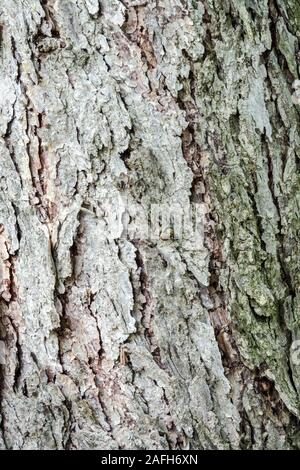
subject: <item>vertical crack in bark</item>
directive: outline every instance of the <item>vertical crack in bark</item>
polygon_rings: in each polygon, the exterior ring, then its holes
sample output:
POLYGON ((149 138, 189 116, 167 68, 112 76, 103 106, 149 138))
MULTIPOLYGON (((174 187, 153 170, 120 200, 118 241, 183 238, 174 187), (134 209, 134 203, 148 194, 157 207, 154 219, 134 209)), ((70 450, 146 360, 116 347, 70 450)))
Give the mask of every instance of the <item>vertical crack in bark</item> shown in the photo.
MULTIPOLYGON (((132 241, 136 250, 136 261, 139 277, 140 288, 139 292, 135 292, 135 296, 139 295, 139 293, 143 293, 144 301, 140 312, 141 316, 141 325, 143 328, 143 332, 152 356, 156 364, 163 370, 167 370, 167 366, 162 361, 160 349, 156 340, 154 332, 151 324, 152 322, 154 311, 152 295, 144 259, 141 252, 138 241, 132 241)), ((167 432, 164 433, 168 443, 169 449, 180 448, 187 445, 184 437, 184 433, 179 431, 172 415, 169 401, 166 395, 166 391, 162 388, 164 404, 167 410, 167 432)), ((154 380, 155 385, 161 389, 162 387, 154 380)), ((126 360, 127 363, 130 367, 130 360, 126 360)), ((136 303, 139 304, 140 300, 136 303)))
MULTIPOLYGON (((10 449, 6 439, 5 417, 3 410, 4 393, 5 387, 5 366, 2 364, 0 364, 0 427, 2 438, 4 444, 6 449, 10 449)), ((0 304, 0 308, 1 310, 1 306, 0 304)))
MULTIPOLYGON (((79 223, 74 237, 72 246, 70 248, 70 257, 72 269, 71 275, 63 281, 63 294, 62 292, 61 281, 58 276, 57 265, 57 254, 54 247, 52 247, 52 256, 56 277, 55 293, 54 291, 56 307, 60 317, 60 325, 56 332, 58 344, 58 359, 61 366, 62 374, 71 377, 65 364, 64 354, 65 354, 64 342, 69 336, 72 330, 68 316, 68 312, 69 298, 71 294, 73 285, 76 285, 76 274, 77 246, 80 235, 81 228, 81 222, 80 213, 79 211, 78 218, 79 223)), ((76 448, 72 440, 72 436, 73 428, 76 423, 73 411, 73 403, 64 392, 61 388, 61 390, 65 398, 64 403, 68 411, 68 421, 64 436, 64 447, 66 450, 76 448)), ((55 382, 55 377, 52 378, 55 382)))
MULTIPOLYGON (((0 407, 1 421, 0 425, 5 446, 8 448, 5 432, 5 415, 3 411, 3 403, 5 399, 6 392, 9 392, 9 377, 13 373, 12 389, 15 391, 20 387, 21 381, 21 377, 23 366, 23 355, 19 330, 14 318, 13 307, 18 302, 18 292, 17 281, 15 273, 15 261, 18 254, 18 250, 12 252, 10 242, 7 233, 1 223, 0 230, 0 272, 1 276, 0 295, 0 337, 1 341, 5 346, 6 352, 13 351, 15 355, 14 366, 14 371, 10 370, 7 364, 0 364, 0 407)), ((20 242, 20 232, 18 227, 17 214, 15 211, 17 232, 20 242)))
POLYGON ((205 161, 205 157, 196 141, 195 135, 199 112, 196 107, 194 66, 190 60, 190 67, 189 84, 191 91, 191 100, 186 100, 183 94, 181 101, 181 106, 186 112, 186 118, 188 122, 188 126, 182 136, 182 143, 183 155, 193 174, 193 180, 191 190, 191 202, 203 203, 210 209, 205 217, 205 239, 204 243, 210 254, 209 270, 210 276, 208 288, 202 287, 200 293, 204 307, 208 310, 215 333, 216 337, 224 362, 225 368, 238 366, 240 364, 239 353, 232 332, 230 325, 230 321, 226 312, 226 305, 225 294, 219 282, 220 271, 223 265, 223 260, 221 248, 221 244, 217 237, 215 230, 216 223, 212 214, 210 204, 211 198, 206 174, 207 170, 205 161))
POLYGON ((152 326, 152 321, 154 313, 154 309, 152 296, 148 278, 147 271, 143 257, 139 248, 139 242, 135 240, 134 244, 136 251, 136 262, 139 273, 140 287, 140 291, 144 297, 144 301, 143 306, 141 312, 141 323, 143 327, 144 331, 144 335, 154 360, 159 367, 165 371, 166 367, 163 363, 161 356, 159 347, 155 338, 154 332, 152 326))

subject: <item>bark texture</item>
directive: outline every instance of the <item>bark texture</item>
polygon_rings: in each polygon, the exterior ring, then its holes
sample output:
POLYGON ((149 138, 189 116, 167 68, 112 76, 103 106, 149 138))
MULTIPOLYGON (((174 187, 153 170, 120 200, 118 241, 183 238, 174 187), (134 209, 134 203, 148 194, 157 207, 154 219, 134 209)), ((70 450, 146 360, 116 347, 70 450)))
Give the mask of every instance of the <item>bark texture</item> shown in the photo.
MULTIPOLYGON (((299 422, 300 369, 291 361, 291 347, 300 337, 299 243, 300 221, 299 59, 300 9, 298 0, 0 0, 0 347, 0 449, 247 449, 287 449, 300 447, 299 422), (185 207, 192 203, 201 204, 205 214, 204 234, 196 250, 162 233, 156 241, 122 237, 122 228, 115 216, 124 197, 133 205, 167 204, 185 207)), ((128 226, 137 221, 132 213, 128 226)))

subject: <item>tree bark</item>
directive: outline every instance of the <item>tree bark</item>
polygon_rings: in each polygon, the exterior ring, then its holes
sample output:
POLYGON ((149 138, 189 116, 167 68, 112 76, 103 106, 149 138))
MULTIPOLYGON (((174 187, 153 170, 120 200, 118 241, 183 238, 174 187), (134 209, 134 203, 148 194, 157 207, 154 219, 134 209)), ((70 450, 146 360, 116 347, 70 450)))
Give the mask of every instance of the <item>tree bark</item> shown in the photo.
POLYGON ((300 336, 299 244, 300 166, 299 113, 300 95, 299 68, 300 6, 295 0, 0 0, 0 134, 0 361, 0 449, 299 449, 299 397, 300 375, 297 347, 300 336), (141 238, 138 209, 144 210, 148 223, 153 209, 196 207, 201 208, 203 226, 196 244, 176 236, 161 222, 157 236, 141 238))

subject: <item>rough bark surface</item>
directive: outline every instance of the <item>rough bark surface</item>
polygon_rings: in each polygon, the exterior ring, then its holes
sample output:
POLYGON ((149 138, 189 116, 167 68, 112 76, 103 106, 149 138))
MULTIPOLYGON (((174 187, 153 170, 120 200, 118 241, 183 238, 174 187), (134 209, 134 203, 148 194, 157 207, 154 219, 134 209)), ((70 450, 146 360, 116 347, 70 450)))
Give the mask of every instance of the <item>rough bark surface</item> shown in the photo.
MULTIPOLYGON (((299 403, 300 369, 291 362, 291 345, 300 338, 299 242, 300 216, 299 65, 300 9, 298 0, 0 0, 0 365, 0 449, 236 449, 299 448, 299 403), (133 205, 161 204, 187 206, 192 202, 201 204, 205 214, 204 234, 195 251, 167 235, 151 241, 122 236, 122 228, 115 216, 124 197, 133 205)), ((128 225, 135 223, 133 213, 128 225)))

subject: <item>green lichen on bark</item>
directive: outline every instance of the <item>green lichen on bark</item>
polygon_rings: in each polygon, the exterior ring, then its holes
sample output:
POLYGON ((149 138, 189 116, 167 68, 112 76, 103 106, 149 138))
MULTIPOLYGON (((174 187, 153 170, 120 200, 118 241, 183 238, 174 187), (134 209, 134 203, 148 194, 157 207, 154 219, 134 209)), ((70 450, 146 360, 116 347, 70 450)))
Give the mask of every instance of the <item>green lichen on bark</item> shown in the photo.
POLYGON ((243 362, 246 366, 271 380, 288 410, 299 418, 299 370, 293 366, 290 356, 291 341, 299 339, 299 196, 299 108, 293 104, 293 82, 298 76, 298 35, 295 30, 298 25, 295 16, 296 2, 290 2, 285 15, 281 15, 280 2, 231 2, 225 6, 223 2, 207 1, 205 14, 208 20, 204 34, 205 58, 197 64, 196 85, 197 104, 201 114, 197 135, 198 144, 209 156, 211 163, 207 173, 218 232, 223 242, 224 261, 220 276, 232 327, 243 362))

